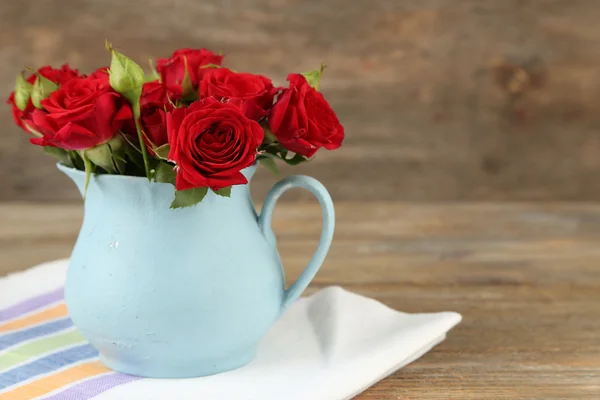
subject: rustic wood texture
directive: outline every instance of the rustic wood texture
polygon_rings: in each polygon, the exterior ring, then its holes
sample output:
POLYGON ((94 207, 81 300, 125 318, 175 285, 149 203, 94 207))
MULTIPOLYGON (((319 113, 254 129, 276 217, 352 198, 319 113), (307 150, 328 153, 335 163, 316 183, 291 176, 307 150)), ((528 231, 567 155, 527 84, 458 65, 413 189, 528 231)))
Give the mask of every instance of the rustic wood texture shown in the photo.
MULTIPOLYGON (((358 396, 359 400, 458 399, 488 400, 511 399, 600 399, 600 204, 457 204, 417 205, 413 204, 342 202, 337 205, 337 231, 328 259, 310 287, 310 292, 329 285, 341 285, 347 289, 375 298, 393 308, 408 312, 458 311, 464 316, 463 322, 449 333, 448 339, 425 356, 358 396)), ((68 255, 76 237, 82 215, 81 207, 73 205, 44 205, 2 204, 0 208, 0 275, 47 260, 68 255)), ((316 246, 320 223, 319 207, 312 203, 283 204, 277 208, 274 223, 289 282, 297 277, 316 246)))
MULTIPOLYGON (((0 88, 8 94, 18 71, 25 66, 58 65, 66 60, 86 72, 109 61, 104 46, 105 37, 144 66, 146 58, 168 56, 174 48, 189 46, 224 50, 228 66, 269 75, 282 84, 288 72, 310 70, 323 60, 328 66, 322 89, 347 128, 347 138, 341 151, 319 154, 315 161, 295 170, 322 179, 336 199, 353 200, 521 200, 544 199, 567 200, 600 200, 600 131, 600 24, 600 3, 596 0, 252 0, 203 1, 191 0, 146 0, 142 2, 115 0, 8 0, 0 2, 0 88)), ((13 127, 7 107, 0 108, 3 135, 0 143, 0 200, 61 200, 77 198, 75 189, 55 172, 51 161, 27 143, 26 136, 13 127)), ((273 180, 264 172, 256 180, 257 191, 264 193, 273 180)))

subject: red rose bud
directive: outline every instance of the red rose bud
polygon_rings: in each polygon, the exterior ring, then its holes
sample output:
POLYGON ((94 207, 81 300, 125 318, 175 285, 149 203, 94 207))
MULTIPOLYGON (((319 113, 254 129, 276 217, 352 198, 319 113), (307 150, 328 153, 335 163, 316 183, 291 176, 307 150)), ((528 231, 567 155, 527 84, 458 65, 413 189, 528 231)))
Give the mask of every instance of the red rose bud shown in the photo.
POLYGON ((204 99, 193 103, 187 108, 177 108, 167 114, 167 131, 170 148, 168 158, 177 164, 176 190, 180 191, 193 188, 209 187, 215 190, 238 184, 246 184, 247 180, 240 171, 255 162, 258 148, 263 140, 263 130, 259 124, 243 115, 238 107, 212 99, 204 99))
POLYGON ((225 68, 219 68, 207 71, 202 79, 199 92, 201 98, 211 97, 223 102, 228 102, 239 107, 244 114, 249 118, 255 120, 259 120, 268 115, 269 111, 273 104, 273 99, 278 89, 274 88, 271 80, 263 76, 246 73, 237 73, 225 68))
POLYGON ((133 105, 138 103, 139 99, 145 79, 145 75, 143 69, 133 61, 127 57, 113 49, 108 45, 112 55, 109 77, 110 85, 116 92, 120 93, 133 105))
POLYGON ((107 142, 120 131, 124 123, 132 119, 132 110, 126 100, 119 94, 111 90, 107 81, 102 79, 78 78, 69 81, 51 94, 49 98, 41 101, 42 106, 46 111, 35 109, 27 122, 32 124, 44 137, 29 140, 34 144, 44 146, 52 146, 70 150, 86 150, 107 142))
POLYGON ((192 49, 186 48, 175 51, 170 58, 157 60, 157 70, 161 77, 161 81, 166 87, 170 98, 174 100, 180 99, 184 96, 196 91, 204 74, 212 68, 202 68, 211 65, 221 66, 223 56, 205 49, 192 49))
MULTIPOLYGON (((140 118, 143 131, 144 131, 146 143, 150 154, 154 154, 153 148, 161 146, 168 143, 168 139, 166 121, 167 112, 164 108, 157 107, 153 108, 149 108, 143 109, 140 118)), ((173 107, 167 107, 169 111, 173 109, 173 107)))
POLYGON ((140 105, 142 108, 147 107, 161 107, 170 104, 165 88, 159 81, 154 81, 143 84, 142 93, 140 99, 140 105))
MULTIPOLYGON (((109 74, 109 81, 112 88, 123 96, 128 101, 132 108, 132 114, 135 119, 135 122, 138 140, 141 144, 144 140, 141 128, 139 124, 139 118, 141 113, 140 100, 145 79, 145 75, 143 69, 137 64, 122 54, 114 50, 107 41, 107 49, 111 51, 112 56, 109 74)), ((146 149, 143 145, 141 149, 146 175, 149 180, 151 179, 151 169, 146 149)))
POLYGON ((153 148, 158 147, 167 143, 166 120, 166 113, 172 110, 173 106, 167 96, 164 86, 159 81, 152 81, 144 84, 140 100, 141 110, 140 122, 145 135, 144 138, 151 156, 155 154, 153 148))
POLYGON ((310 71, 305 73, 300 74, 306 79, 306 80, 309 85, 314 88, 318 91, 320 90, 320 83, 323 72, 325 68, 325 64, 321 64, 319 69, 310 71))
POLYGON ((314 88, 310 86, 305 77, 299 74, 288 74, 289 89, 285 89, 279 96, 271 111, 269 118, 269 127, 283 146, 289 150, 306 157, 312 157, 320 147, 324 147, 329 150, 337 149, 341 146, 344 136, 344 130, 335 113, 322 95, 314 88))

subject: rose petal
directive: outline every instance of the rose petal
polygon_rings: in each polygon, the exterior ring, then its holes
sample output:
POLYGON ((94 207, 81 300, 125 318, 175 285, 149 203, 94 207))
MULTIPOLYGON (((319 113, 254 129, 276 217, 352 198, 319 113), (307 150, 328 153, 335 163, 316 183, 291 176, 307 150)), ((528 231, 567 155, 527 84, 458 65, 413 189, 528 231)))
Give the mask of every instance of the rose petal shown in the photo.
POLYGON ((54 136, 50 141, 52 143, 62 148, 69 150, 83 150, 95 147, 98 143, 98 137, 92 132, 79 125, 71 123, 67 123, 66 125, 56 132, 54 136))

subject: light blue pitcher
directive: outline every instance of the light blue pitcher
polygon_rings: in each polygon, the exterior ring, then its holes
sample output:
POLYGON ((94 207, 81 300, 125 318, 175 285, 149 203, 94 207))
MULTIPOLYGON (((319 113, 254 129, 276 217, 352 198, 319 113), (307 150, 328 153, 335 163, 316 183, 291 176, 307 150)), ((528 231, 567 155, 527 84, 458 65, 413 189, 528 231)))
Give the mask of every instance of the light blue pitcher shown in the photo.
MULTIPOLYGON (((304 291, 324 261, 332 240, 334 229, 334 210, 331 198, 324 186, 314 179, 306 176, 291 176, 280 181, 269 192, 260 215, 256 213, 250 197, 249 184, 233 186, 230 199, 210 193, 196 206, 174 210, 169 208, 175 188, 169 184, 151 182, 141 177, 99 175, 92 177, 86 194, 84 221, 71 258, 65 290, 66 301, 73 323, 99 352, 102 362, 113 370, 138 376, 164 378, 196 377, 222 372, 245 365, 254 357, 260 340, 291 303, 304 291), (295 187, 306 188, 316 196, 322 208, 323 226, 319 244, 308 266, 294 284, 285 290, 284 276, 271 225, 271 219, 276 201, 286 191, 295 187)), ((83 192, 85 177, 84 172, 58 165, 83 192)), ((243 171, 249 182, 257 167, 253 166, 243 171)))

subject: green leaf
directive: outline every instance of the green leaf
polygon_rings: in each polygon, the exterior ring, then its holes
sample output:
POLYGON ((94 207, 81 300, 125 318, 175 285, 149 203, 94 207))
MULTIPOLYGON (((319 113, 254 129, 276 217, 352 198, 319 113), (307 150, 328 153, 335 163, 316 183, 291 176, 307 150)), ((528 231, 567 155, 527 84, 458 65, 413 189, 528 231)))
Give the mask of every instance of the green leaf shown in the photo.
POLYGON ((68 151, 60 148, 48 146, 44 146, 43 149, 44 153, 48 154, 54 157, 64 165, 68 167, 73 167, 73 162, 72 164, 71 158, 68 151))
POLYGON ((320 82, 325 66, 322 62, 319 69, 318 69, 303 73, 302 74, 306 79, 309 85, 314 88, 318 91, 320 88, 320 82))
POLYGON ((267 123, 263 122, 260 124, 263 129, 264 133, 264 138, 262 143, 263 145, 267 145, 272 143, 277 142, 277 139, 270 129, 267 123))
POLYGON ((283 160, 286 164, 294 166, 309 160, 307 158, 301 155, 294 153, 290 152, 286 149, 279 143, 274 143, 265 147, 261 147, 259 156, 259 160, 265 157, 275 158, 283 160))
POLYGON ((278 153, 278 149, 274 147, 269 147, 265 149, 260 151, 259 152, 257 156, 257 160, 268 157, 268 158, 275 159, 282 159, 282 158, 278 153))
POLYGON ((175 190, 175 197, 170 207, 171 209, 183 208, 193 206, 201 202, 206 195, 208 191, 208 187, 201 187, 180 191, 175 190))
POLYGON ((160 75, 157 71, 155 67, 152 59, 148 59, 151 73, 146 74, 145 77, 146 78, 145 82, 152 82, 158 80, 160 81, 160 75))
POLYGON ((85 169, 83 161, 79 152, 74 150, 72 150, 67 152, 71 163, 73 167, 79 170, 83 170, 85 169))
POLYGON ((275 175, 279 175, 279 169, 274 159, 270 157, 264 157, 259 159, 259 163, 265 167, 266 169, 275 175))
POLYGON ((168 160, 168 156, 170 151, 170 145, 168 144, 164 144, 154 149, 154 151, 157 157, 162 158, 160 159, 168 160))
POLYGON ((125 148, 126 142, 122 135, 116 135, 107 142, 85 151, 86 157, 94 164, 101 167, 111 174, 118 174, 125 170, 124 163, 119 161, 125 153, 125 148))
POLYGON ((207 68, 221 68, 221 66, 216 64, 206 64, 199 67, 202 69, 207 68))
POLYGON ((231 186, 229 186, 217 190, 215 191, 213 190, 214 193, 220 196, 229 198, 231 194, 231 186))
POLYGON ((299 154, 293 154, 295 155, 291 158, 287 158, 287 154, 283 156, 283 160, 289 165, 290 165, 294 166, 307 161, 307 159, 303 156, 299 154))
POLYGON ((284 157, 280 154, 285 154, 287 151, 278 143, 272 143, 272 144, 265 146, 261 146, 258 151, 261 151, 261 156, 269 156, 278 158, 282 158, 284 157))
POLYGON ((184 76, 182 83, 182 98, 186 98, 195 92, 193 85, 189 72, 187 58, 188 57, 184 56, 184 65, 185 69, 184 76))
POLYGON ((168 164, 163 162, 160 162, 156 169, 154 178, 156 182, 169 183, 175 185, 176 177, 176 172, 173 165, 168 164))
POLYGON ((27 107, 30 98, 33 85, 26 80, 24 76, 24 72, 22 72, 17 76, 14 93, 14 98, 15 104, 19 110, 24 111, 27 107))
POLYGON ((147 73, 146 72, 144 81, 145 83, 152 82, 156 81, 157 79, 154 75, 153 73, 147 73))
POLYGON ((141 155, 142 152, 141 151, 137 146, 137 145, 133 143, 131 138, 128 137, 128 135, 122 132, 121 131, 121 135, 132 149, 133 149, 138 153, 141 155))
POLYGON ((141 153, 138 151, 133 147, 129 146, 126 150, 125 154, 134 164, 142 169, 144 168, 143 160, 140 159, 141 153))
POLYGON ((199 98, 198 92, 195 92, 195 91, 181 98, 180 102, 182 102, 180 104, 184 106, 188 106, 192 103, 200 99, 199 98))
POLYGON ((128 166, 128 175, 132 175, 137 176, 141 174, 143 177, 144 173, 144 166, 142 157, 141 152, 132 146, 128 145, 125 150, 125 155, 128 161, 127 168, 128 166))
POLYGON ((34 85, 31 92, 31 99, 34 106, 39 109, 42 109, 41 101, 49 97, 51 93, 58 89, 59 85, 52 81, 38 74, 34 85))
POLYGON ((111 145, 110 141, 106 143, 108 147, 112 157, 113 163, 114 166, 120 175, 125 175, 126 173, 126 166, 127 162, 125 158, 124 157, 125 153, 125 149, 119 149, 120 153, 116 151, 114 151, 111 145))

